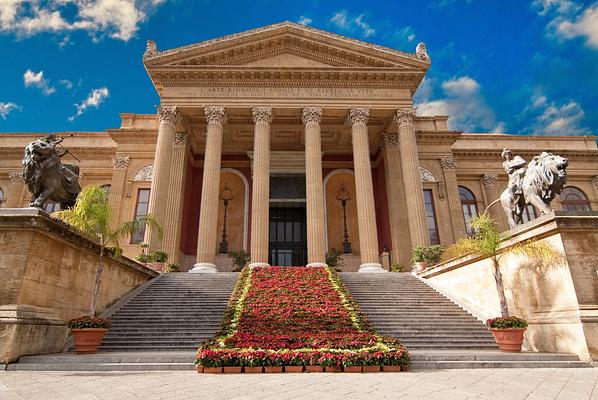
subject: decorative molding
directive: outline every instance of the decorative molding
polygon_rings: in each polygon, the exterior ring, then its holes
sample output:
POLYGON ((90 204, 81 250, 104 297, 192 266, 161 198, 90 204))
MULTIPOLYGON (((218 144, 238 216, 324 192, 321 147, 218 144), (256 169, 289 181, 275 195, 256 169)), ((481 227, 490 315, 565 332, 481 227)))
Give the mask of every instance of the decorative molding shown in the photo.
POLYGON ((258 107, 254 106, 252 109, 252 119, 255 125, 269 125, 272 121, 272 107, 267 106, 265 107, 258 107))
POLYGON ((144 55, 143 53, 143 58, 144 60, 148 58, 154 57, 159 54, 158 53, 157 46, 156 42, 152 40, 148 40, 146 44, 146 49, 144 55))
POLYGON ((598 175, 594 175, 592 178, 592 183, 595 189, 596 188, 598 191, 598 175))
POLYGON ((451 158, 447 158, 445 159, 441 159, 440 162, 442 168, 446 170, 451 169, 453 170, 456 169, 457 165, 455 159, 451 158))
POLYGON ((395 122, 398 124, 399 128, 405 126, 413 128, 413 121, 416 115, 416 110, 411 108, 409 109, 398 109, 393 117, 395 122))
POLYGON ((126 169, 130 163, 130 157, 121 155, 120 156, 116 156, 112 158, 112 161, 114 169, 118 169, 123 170, 121 169, 126 169))
POLYGON ((421 60, 425 62, 430 62, 430 58, 427 52, 426 44, 423 42, 421 42, 417 45, 416 50, 416 57, 421 60))
POLYGON ((302 121, 305 126, 316 124, 320 124, 321 118, 323 111, 322 107, 307 107, 302 109, 302 121))
POLYGON ((25 182, 23 176, 21 172, 10 172, 8 175, 9 178, 12 184, 24 184, 25 182))
POLYGON ((399 145, 399 138, 397 134, 391 134, 383 133, 381 136, 379 146, 381 147, 379 148, 398 147, 399 145))
POLYGON ((133 181, 139 182, 142 181, 149 181, 151 182, 153 178, 153 165, 147 165, 139 170, 135 175, 133 181))
POLYGON ((223 124, 226 118, 225 108, 222 106, 205 106, 204 109, 206 120, 208 125, 223 124))
POLYGON ((351 126, 358 125, 366 125, 369 117, 369 108, 351 108, 349 112, 347 120, 351 126))
POLYGON ((173 140, 173 146, 185 146, 189 143, 190 139, 188 134, 184 132, 175 132, 175 136, 173 140))
POLYGON ((174 126, 179 121, 181 117, 178 111, 177 106, 159 106, 158 109, 160 124, 166 124, 174 126))
POLYGON ((432 172, 425 168, 420 166, 419 168, 421 181, 423 182, 427 182, 434 183, 438 182, 436 178, 433 174, 432 172))
POLYGON ((499 177, 495 174, 484 174, 481 178, 481 182, 483 186, 488 187, 494 186, 498 178, 499 177))

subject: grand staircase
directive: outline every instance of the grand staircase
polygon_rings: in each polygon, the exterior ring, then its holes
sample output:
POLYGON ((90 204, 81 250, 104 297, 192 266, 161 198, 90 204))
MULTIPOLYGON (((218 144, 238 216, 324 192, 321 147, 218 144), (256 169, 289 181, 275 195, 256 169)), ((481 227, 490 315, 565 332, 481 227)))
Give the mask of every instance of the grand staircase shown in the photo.
MULTIPOLYGON (((113 308, 111 328, 97 354, 81 356, 72 352, 35 356, 22 356, 18 363, 8 365, 7 370, 109 371, 160 370, 192 370, 195 351, 199 344, 216 333, 228 300, 234 288, 238 273, 199 274, 171 273, 161 275, 146 286, 124 299, 113 308)), ((409 348, 412 369, 506 367, 589 367, 590 363, 580 362, 578 356, 567 354, 529 353, 501 353, 483 324, 458 306, 416 278, 407 273, 375 274, 342 273, 341 277, 377 331, 384 335, 398 338, 409 348)))
POLYGON ((410 349, 498 349, 492 336, 484 324, 460 307, 409 273, 369 274, 341 273, 342 278, 346 286, 372 324, 375 330, 382 335, 398 338, 410 349))

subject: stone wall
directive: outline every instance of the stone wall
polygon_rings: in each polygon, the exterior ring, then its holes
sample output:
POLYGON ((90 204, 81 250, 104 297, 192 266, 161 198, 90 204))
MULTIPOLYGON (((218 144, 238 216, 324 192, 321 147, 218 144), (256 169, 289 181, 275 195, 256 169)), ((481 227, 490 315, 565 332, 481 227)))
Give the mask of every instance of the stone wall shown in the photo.
MULTIPOLYGON (((506 255, 501 258, 501 268, 510 314, 526 318, 530 324, 525 336, 524 347, 531 351, 575 353, 584 359, 598 360, 598 212, 565 213, 557 211, 554 215, 544 216, 510 231, 512 235, 504 247, 530 239, 546 241, 563 254, 563 261, 557 266, 547 266, 521 256, 506 255)), ((483 320, 501 315, 490 259, 466 257, 437 265, 418 274, 434 287, 483 320)))
MULTIPOLYGON (((0 276, 3 283, 0 287, 0 363, 13 361, 22 355, 47 353, 62 351, 68 331, 65 324, 70 319, 88 314, 95 274, 98 262, 99 246, 91 240, 84 238, 64 224, 53 219, 38 209, 0 209, 0 276)), ((159 274, 127 258, 114 259, 106 256, 98 302, 98 312, 101 312, 131 290, 159 274)))

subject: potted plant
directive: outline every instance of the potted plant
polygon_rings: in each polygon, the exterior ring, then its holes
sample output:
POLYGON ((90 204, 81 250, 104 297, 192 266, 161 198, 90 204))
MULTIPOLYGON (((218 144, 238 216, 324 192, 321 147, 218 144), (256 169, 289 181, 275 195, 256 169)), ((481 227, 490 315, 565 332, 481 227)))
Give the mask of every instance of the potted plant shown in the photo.
MULTIPOLYGON (((82 320, 73 331, 75 342, 83 329, 98 329, 96 320, 97 301, 101 283, 102 273, 104 265, 104 258, 107 254, 119 257, 122 251, 119 245, 119 239, 133 234, 139 226, 146 225, 152 226, 161 234, 161 227, 150 214, 144 217, 115 226, 111 221, 112 214, 108 200, 108 193, 98 185, 91 185, 84 188, 78 196, 74 207, 60 211, 52 213, 52 217, 61 220, 98 244, 100 249, 93 287, 91 295, 88 315, 74 321, 82 320), (114 250, 108 250, 110 245, 114 250)), ((96 348, 101 344, 102 335, 97 343, 96 348)), ((99 329, 107 329, 107 325, 99 329)))
MULTIPOLYGON (((500 265, 500 259, 507 254, 515 254, 525 256, 542 262, 546 265, 557 265, 562 259, 562 255, 548 243, 537 241, 524 241, 509 247, 503 248, 502 243, 509 238, 505 233, 501 233, 497 228, 494 221, 486 212, 471 220, 471 225, 475 232, 473 236, 462 239, 447 248, 444 254, 444 260, 471 255, 490 259, 492 263, 493 273, 501 310, 501 317, 497 321, 509 318, 509 312, 500 265)), ((521 324, 523 323, 510 321, 504 324, 521 324)), ((503 322, 496 322, 496 326, 501 326, 503 322)), ((517 318, 517 320, 522 321, 527 326, 526 322, 517 318)))
POLYGON ((103 318, 85 316, 69 321, 68 325, 73 333, 74 337, 75 350, 77 354, 86 354, 95 353, 109 327, 110 321, 108 318, 103 318))
POLYGON ((163 272, 165 262, 168 260, 168 254, 160 250, 156 250, 156 251, 149 253, 146 265, 146 267, 150 268, 158 272, 163 272))
POLYGON ((412 262, 416 271, 419 272, 425 270, 427 265, 425 257, 425 253, 426 249, 425 246, 416 246, 412 251, 412 262))
POLYGON ((487 320, 486 323, 491 331, 501 351, 506 352, 521 352, 522 345, 525 331, 528 325, 526 320, 514 316, 505 318, 499 317, 487 320))
POLYGON ((167 264, 164 270, 164 272, 169 273, 176 272, 180 272, 180 265, 177 263, 170 263, 168 264, 167 264))

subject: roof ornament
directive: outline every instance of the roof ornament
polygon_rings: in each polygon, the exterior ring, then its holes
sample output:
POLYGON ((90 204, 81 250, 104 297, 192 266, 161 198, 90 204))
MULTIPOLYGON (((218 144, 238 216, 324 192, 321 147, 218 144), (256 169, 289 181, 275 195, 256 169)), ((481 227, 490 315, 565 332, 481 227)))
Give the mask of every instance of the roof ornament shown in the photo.
POLYGON ((426 44, 423 42, 421 42, 417 45, 416 50, 416 57, 421 60, 426 62, 430 62, 430 58, 427 52, 426 44))
POLYGON ((156 42, 152 40, 148 40, 146 46, 146 50, 144 54, 143 55, 143 59, 145 59, 153 57, 157 55, 158 51, 156 42))

